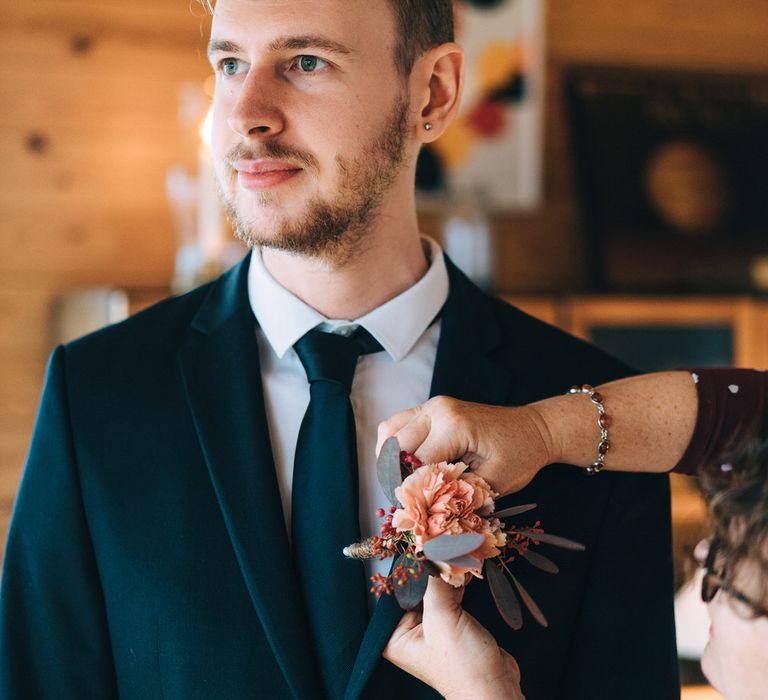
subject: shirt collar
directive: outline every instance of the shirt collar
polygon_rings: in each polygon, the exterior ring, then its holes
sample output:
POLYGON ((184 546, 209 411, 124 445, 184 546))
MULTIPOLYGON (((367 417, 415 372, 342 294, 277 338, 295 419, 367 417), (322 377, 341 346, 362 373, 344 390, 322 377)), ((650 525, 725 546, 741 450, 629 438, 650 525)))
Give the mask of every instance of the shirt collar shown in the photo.
POLYGON ((248 292, 250 305, 264 334, 277 356, 282 358, 291 346, 310 330, 322 324, 325 331, 348 332, 361 325, 376 338, 394 361, 400 361, 407 355, 440 311, 448 296, 449 282, 444 259, 440 246, 432 239, 424 237, 423 242, 431 262, 426 274, 408 289, 360 318, 352 320, 328 319, 295 296, 273 278, 264 265, 260 248, 253 249, 248 275, 248 292))

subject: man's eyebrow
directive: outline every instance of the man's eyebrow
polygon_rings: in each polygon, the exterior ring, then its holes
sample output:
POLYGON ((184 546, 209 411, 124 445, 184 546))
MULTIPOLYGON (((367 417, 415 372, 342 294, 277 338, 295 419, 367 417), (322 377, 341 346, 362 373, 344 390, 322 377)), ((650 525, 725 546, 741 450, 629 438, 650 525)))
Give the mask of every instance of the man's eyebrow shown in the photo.
MULTIPOLYGON (((351 49, 338 42, 319 35, 301 35, 280 37, 272 41, 268 47, 271 52, 276 52, 282 50, 291 50, 320 49, 332 53, 347 55, 352 53, 351 49)), ((218 53, 245 53, 244 49, 234 42, 226 40, 211 40, 208 45, 207 52, 209 56, 218 53)))
POLYGON ((311 48, 316 48, 324 50, 328 52, 342 54, 351 54, 352 50, 340 43, 323 36, 322 35, 311 35, 288 36, 277 38, 270 43, 269 48, 272 52, 286 49, 293 50, 301 50, 311 48))
POLYGON ((207 52, 209 56, 215 53, 244 53, 244 50, 240 46, 233 42, 224 40, 211 40, 208 45, 207 52))

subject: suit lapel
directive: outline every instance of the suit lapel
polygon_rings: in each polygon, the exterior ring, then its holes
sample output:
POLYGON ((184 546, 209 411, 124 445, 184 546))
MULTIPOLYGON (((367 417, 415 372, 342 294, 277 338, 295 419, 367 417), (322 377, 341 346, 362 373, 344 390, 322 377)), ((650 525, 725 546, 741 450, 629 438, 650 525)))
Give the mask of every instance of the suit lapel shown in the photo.
POLYGON ((217 281, 195 317, 179 358, 190 408, 211 479, 242 574, 266 635, 289 686, 297 698, 318 698, 316 669, 305 629, 302 600, 298 590, 287 537, 270 442, 262 388, 254 318, 248 302, 247 285, 248 258, 217 281))
MULTIPOLYGON (((467 401, 500 405, 506 403, 511 390, 513 378, 510 372, 493 361, 489 355, 504 342, 490 300, 446 257, 450 286, 449 296, 441 314, 441 330, 430 392, 430 396, 445 395, 467 401)), ((356 700, 361 696, 386 644, 403 613, 392 596, 383 596, 376 607, 361 645, 347 690, 346 700, 356 700)))
POLYGON ((450 292, 441 317, 441 332, 430 393, 431 397, 443 395, 467 401, 497 405, 504 404, 508 399, 513 382, 513 377, 510 371, 493 360, 492 353, 504 343, 492 305, 497 302, 492 300, 477 287, 446 257, 446 266, 449 274, 450 292))

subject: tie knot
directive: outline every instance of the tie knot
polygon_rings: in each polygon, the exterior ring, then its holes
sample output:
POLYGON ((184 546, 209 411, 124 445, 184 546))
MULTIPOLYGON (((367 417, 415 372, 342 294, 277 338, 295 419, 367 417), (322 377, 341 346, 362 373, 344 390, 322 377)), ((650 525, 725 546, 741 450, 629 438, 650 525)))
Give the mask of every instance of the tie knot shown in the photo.
POLYGON ((344 386, 347 392, 350 392, 358 358, 362 355, 381 351, 382 347, 364 328, 360 327, 350 336, 315 330, 311 330, 296 342, 294 347, 305 370, 310 384, 320 381, 336 382, 344 386))

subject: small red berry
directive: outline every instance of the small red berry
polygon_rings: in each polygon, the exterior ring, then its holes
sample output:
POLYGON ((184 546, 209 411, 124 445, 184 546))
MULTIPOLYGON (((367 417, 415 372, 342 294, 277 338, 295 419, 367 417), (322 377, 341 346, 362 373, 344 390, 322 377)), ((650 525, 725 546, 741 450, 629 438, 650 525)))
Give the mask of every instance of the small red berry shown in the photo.
POLYGON ((417 469, 423 465, 423 464, 416 456, 411 454, 408 454, 400 460, 409 465, 414 469, 417 469))
POLYGON ((385 511, 383 508, 379 508, 376 510, 376 514, 378 518, 384 517, 385 513, 385 511))

